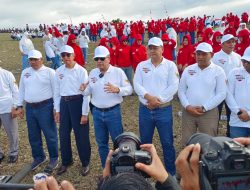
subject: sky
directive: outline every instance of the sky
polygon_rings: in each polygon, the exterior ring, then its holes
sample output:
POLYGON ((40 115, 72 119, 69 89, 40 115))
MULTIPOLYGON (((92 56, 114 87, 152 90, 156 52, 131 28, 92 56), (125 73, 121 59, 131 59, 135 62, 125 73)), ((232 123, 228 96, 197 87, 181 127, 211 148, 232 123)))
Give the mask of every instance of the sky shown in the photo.
POLYGON ((166 18, 167 16, 174 17, 182 17, 210 15, 215 15, 216 18, 220 18, 228 12, 232 12, 240 16, 242 12, 246 12, 250 13, 250 0, 204 0, 200 1, 196 0, 0 0, 1 4, 0 9, 0 28, 9 27, 19 27, 24 28, 27 23, 31 26, 38 26, 41 22, 42 24, 69 23, 76 25, 81 22, 109 21, 113 19, 119 18, 123 20, 142 20, 146 21, 152 18, 153 19, 166 18))

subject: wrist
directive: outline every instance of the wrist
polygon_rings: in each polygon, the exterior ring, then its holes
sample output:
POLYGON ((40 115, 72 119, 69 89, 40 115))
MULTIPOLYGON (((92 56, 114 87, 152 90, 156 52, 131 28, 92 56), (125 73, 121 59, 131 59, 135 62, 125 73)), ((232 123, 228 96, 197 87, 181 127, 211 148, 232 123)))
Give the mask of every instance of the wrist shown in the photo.
POLYGON ((162 184, 163 183, 166 181, 168 177, 168 173, 165 171, 164 173, 159 176, 159 178, 155 179, 162 184))

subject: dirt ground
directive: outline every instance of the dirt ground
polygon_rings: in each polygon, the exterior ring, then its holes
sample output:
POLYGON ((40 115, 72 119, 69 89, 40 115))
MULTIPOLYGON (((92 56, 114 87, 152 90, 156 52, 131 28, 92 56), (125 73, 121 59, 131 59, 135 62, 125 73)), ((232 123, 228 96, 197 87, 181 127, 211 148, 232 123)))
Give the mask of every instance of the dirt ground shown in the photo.
MULTIPOLYGON (((72 140, 74 163, 68 170, 69 171, 60 176, 54 175, 59 182, 65 179, 71 181, 75 185, 76 189, 95 189, 98 176, 100 176, 102 172, 101 166, 94 134, 92 118, 90 116, 90 124, 91 154, 90 173, 87 177, 82 177, 79 170, 80 166, 79 158, 77 154, 74 138, 72 134, 72 140)), ((0 66, 12 72, 15 76, 17 81, 19 81, 21 70, 21 55, 18 46, 18 41, 13 41, 8 34, 0 34, 0 66)), ((18 163, 12 164, 7 164, 7 158, 0 165, 0 175, 13 175, 23 167, 24 165, 32 162, 31 150, 28 139, 26 122, 25 119, 18 119, 19 127, 19 144, 20 150, 18 163)), ((129 96, 124 98, 122 105, 122 114, 124 131, 130 131, 136 133, 138 136, 138 100, 137 96, 129 96)), ((181 118, 176 114, 180 110, 180 106, 176 97, 173 104, 174 130, 174 141, 177 155, 181 148, 180 143, 181 118)), ((0 129, 0 145, 7 156, 8 150, 8 141, 3 126, 0 129)), ((88 72, 96 66, 92 59, 94 48, 98 45, 95 43, 90 43, 89 54, 89 60, 87 67, 88 72)), ((46 165, 45 163, 43 165, 27 176, 22 181, 22 183, 33 183, 32 179, 33 175, 43 171, 46 165)), ((157 132, 155 130, 154 143, 161 158, 162 158, 162 151, 157 132)), ((37 49, 44 53, 42 45, 42 39, 32 39, 35 47, 37 49)), ((225 123, 223 121, 220 125, 220 134, 224 134, 225 123)), ((112 142, 110 142, 110 148, 112 148, 112 142)), ((44 142, 44 148, 46 151, 46 145, 44 142)), ((49 64, 45 62, 45 66, 49 64)))

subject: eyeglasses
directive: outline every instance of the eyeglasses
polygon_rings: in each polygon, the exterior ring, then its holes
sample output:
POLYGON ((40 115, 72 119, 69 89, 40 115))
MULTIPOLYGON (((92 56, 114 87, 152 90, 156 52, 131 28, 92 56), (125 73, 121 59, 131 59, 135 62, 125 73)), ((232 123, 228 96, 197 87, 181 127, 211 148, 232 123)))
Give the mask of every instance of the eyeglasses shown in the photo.
POLYGON ((97 62, 99 60, 103 61, 107 58, 103 57, 95 57, 97 58, 93 58, 95 59, 93 60, 97 62))
POLYGON ((101 73, 99 74, 99 78, 101 78, 105 75, 102 73, 101 73))
POLYGON ((61 53, 61 57, 66 57, 64 56, 70 57, 71 55, 71 53, 61 53))
POLYGON ((129 42, 126 40, 122 41, 125 42, 129 42))

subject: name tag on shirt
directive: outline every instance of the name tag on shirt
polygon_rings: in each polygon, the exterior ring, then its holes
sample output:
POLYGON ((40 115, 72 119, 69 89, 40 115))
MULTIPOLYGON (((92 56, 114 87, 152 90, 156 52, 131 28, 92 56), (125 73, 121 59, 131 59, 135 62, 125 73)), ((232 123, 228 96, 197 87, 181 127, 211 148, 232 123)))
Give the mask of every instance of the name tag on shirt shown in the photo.
POLYGON ((28 78, 32 75, 30 73, 26 73, 23 75, 27 78, 28 78))
POLYGON ((194 70, 188 70, 188 73, 191 75, 193 75, 197 72, 194 70))
POLYGON ((241 75, 235 75, 235 77, 237 81, 241 81, 245 79, 245 77, 241 75))
POLYGON ((217 60, 222 64, 224 64, 226 61, 223 59, 219 59, 221 60, 217 60))
POLYGON ((147 72, 152 71, 148 68, 143 67, 145 68, 141 69, 146 73, 149 73, 147 72))

